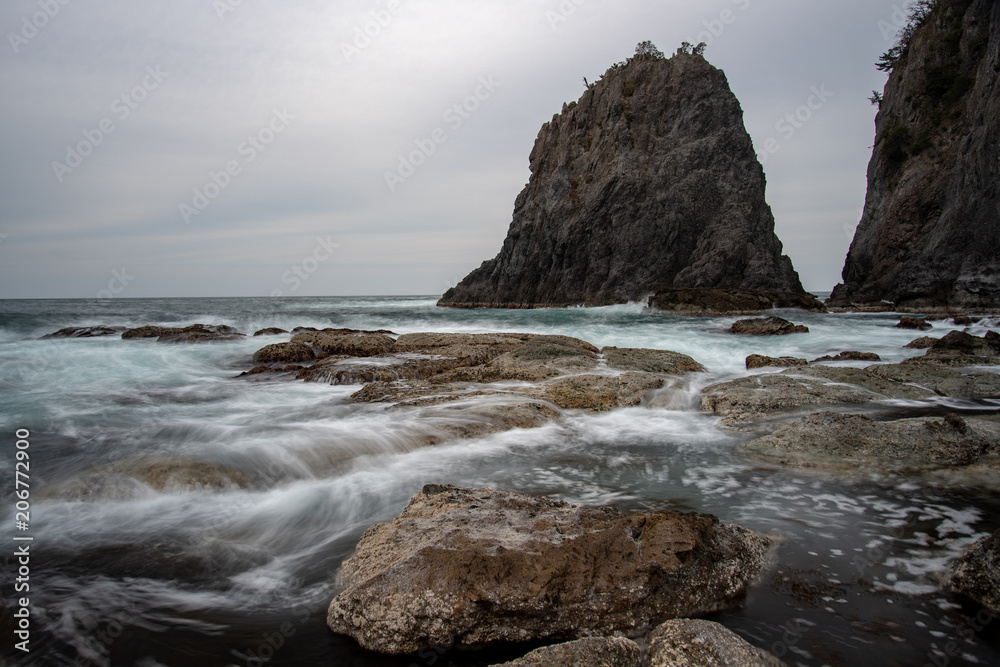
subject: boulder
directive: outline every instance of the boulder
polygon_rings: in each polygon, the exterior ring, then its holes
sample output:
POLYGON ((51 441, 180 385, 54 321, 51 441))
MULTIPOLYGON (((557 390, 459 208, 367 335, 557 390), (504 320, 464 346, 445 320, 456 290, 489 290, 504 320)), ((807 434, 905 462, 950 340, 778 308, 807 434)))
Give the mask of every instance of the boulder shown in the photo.
POLYGON ((86 338, 112 336, 117 335, 125 331, 125 327, 114 327, 99 325, 100 326, 74 327, 65 328, 53 333, 43 336, 42 340, 52 339, 73 338, 86 338))
POLYGON ((928 349, 934 345, 939 339, 934 337, 928 337, 926 336, 915 339, 904 346, 904 347, 914 349, 928 349))
POLYGON ((988 453, 1000 450, 1000 423, 974 418, 965 419, 953 414, 940 418, 913 418, 890 421, 875 421, 863 415, 824 412, 811 415, 781 427, 772 434, 741 444, 741 450, 756 457, 793 465, 853 467, 875 464, 904 468, 963 466, 974 464, 988 453))
POLYGON ((310 346, 300 343, 289 342, 287 343, 271 344, 257 351, 252 357, 255 364, 282 363, 286 364, 311 361, 315 359, 315 357, 310 346))
POLYGON ((672 512, 649 512, 627 515, 609 507, 595 508, 501 491, 429 485, 416 494, 397 519, 369 528, 337 577, 340 591, 330 604, 327 621, 332 631, 354 637, 366 650, 402 656, 437 644, 465 647, 641 632, 669 618, 710 613, 737 604, 764 567, 769 540, 739 526, 721 523, 713 516, 672 512))
POLYGON ((214 342, 239 340, 246 337, 234 328, 226 325, 214 325, 197 324, 186 327, 180 328, 161 327, 150 325, 128 330, 122 333, 122 339, 141 339, 156 338, 158 342, 179 343, 202 342, 214 342))
POLYGON ((735 322, 730 329, 730 333, 744 335, 784 335, 798 333, 808 333, 809 329, 802 325, 796 325, 780 317, 772 316, 766 318, 748 319, 735 322))
POLYGON ((639 646, 631 640, 619 637, 597 638, 593 637, 536 649, 519 659, 501 664, 493 667, 641 667, 641 652, 639 646))
POLYGON ((942 363, 953 365, 1000 365, 1000 335, 992 331, 988 331, 982 338, 958 331, 951 331, 932 345, 926 353, 927 358, 942 363))
POLYGON ((648 308, 658 311, 692 315, 743 315, 758 314, 774 309, 797 308, 814 312, 826 312, 826 306, 812 295, 762 290, 715 289, 697 289, 692 288, 658 290, 648 301, 648 308))
POLYGON ((808 364, 807 359, 784 356, 786 357, 775 358, 763 355, 752 354, 746 357, 745 366, 748 369, 757 369, 767 367, 793 367, 804 366, 808 364))
POLYGON ((664 622, 649 635, 649 667, 784 667, 785 663, 762 649, 755 647, 719 623, 698 619, 678 619, 664 622))
POLYGON ((951 589, 968 597, 985 607, 994 614, 1000 614, 1000 529, 990 535, 979 540, 961 557, 951 566, 949 582, 951 589))
POLYGON ((918 330, 929 330, 933 328, 932 324, 924 318, 919 318, 911 316, 903 316, 895 326, 895 328, 918 330))

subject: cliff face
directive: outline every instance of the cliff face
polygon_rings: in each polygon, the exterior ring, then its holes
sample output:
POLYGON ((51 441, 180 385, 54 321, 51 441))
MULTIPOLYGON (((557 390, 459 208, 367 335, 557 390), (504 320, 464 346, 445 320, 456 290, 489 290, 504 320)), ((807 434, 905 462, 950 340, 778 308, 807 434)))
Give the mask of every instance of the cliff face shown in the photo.
POLYGON ((742 110, 723 73, 697 55, 679 54, 667 59, 638 56, 611 68, 600 81, 541 128, 530 156, 531 180, 516 199, 512 222, 500 253, 446 293, 438 305, 521 307, 610 304, 638 300, 664 288, 738 288, 803 293, 800 281, 773 230, 774 219, 764 197, 765 178, 743 124, 742 110))
POLYGON ((1000 303, 1000 200, 996 193, 1000 176, 1000 91, 1000 4, 989 0, 940 0, 918 26, 891 71, 876 120, 876 141, 868 172, 868 193, 864 211, 843 270, 844 283, 836 288, 830 304, 844 307, 885 300, 902 309, 997 307, 1000 303))

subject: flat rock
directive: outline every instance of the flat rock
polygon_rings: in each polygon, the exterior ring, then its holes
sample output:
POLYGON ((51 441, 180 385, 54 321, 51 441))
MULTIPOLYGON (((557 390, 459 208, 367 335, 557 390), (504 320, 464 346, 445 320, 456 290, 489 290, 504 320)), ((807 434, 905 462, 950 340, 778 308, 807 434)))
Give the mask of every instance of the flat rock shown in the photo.
POLYGON ((740 449, 757 457, 792 465, 851 467, 875 464, 906 468, 957 466, 971 465, 1000 446, 1000 423, 976 418, 965 419, 951 414, 943 418, 918 418, 889 421, 875 421, 863 415, 845 414, 824 412, 811 415, 781 427, 772 434, 742 444, 740 449))
POLYGON ((229 325, 214 325, 197 324, 186 327, 180 328, 161 327, 150 325, 124 331, 122 335, 123 340, 156 338, 158 342, 177 343, 204 342, 215 342, 239 340, 246 336, 229 325))
POLYGON ((767 367, 793 367, 804 366, 808 364, 807 359, 784 356, 786 357, 775 358, 769 356, 752 354, 746 357, 745 366, 748 369, 755 369, 767 367))
POLYGON ((989 536, 985 537, 976 542, 966 553, 953 564, 950 573, 950 588, 972 599, 996 614, 1000 614, 1000 529, 989 536))
POLYGON ((595 411, 605 411, 622 407, 629 407, 639 405, 648 393, 663 386, 665 379, 655 374, 635 372, 627 372, 620 375, 578 375, 561 378, 545 383, 539 387, 522 389, 521 393, 545 399, 563 409, 577 409, 595 411))
POLYGON ((764 570, 768 540, 736 525, 719 523, 716 517, 676 512, 649 512, 627 515, 608 507, 596 508, 495 490, 428 485, 415 495, 397 519, 370 527, 338 575, 339 593, 330 604, 327 621, 332 631, 351 636, 368 650, 402 656, 429 646, 483 647, 492 644, 640 633, 669 618, 709 613, 730 607, 744 597, 749 585, 764 570))
POLYGON ((639 646, 631 640, 619 637, 596 638, 592 637, 536 649, 520 659, 500 664, 494 667, 641 667, 641 652, 639 646))
POLYGON ((672 351, 637 348, 628 348, 606 347, 601 350, 601 354, 609 367, 617 370, 630 371, 636 371, 674 375, 678 375, 690 372, 702 372, 706 370, 704 366, 689 356, 672 351))
POLYGON ((125 331, 125 327, 114 327, 99 325, 101 326, 75 327, 63 328, 56 332, 43 336, 41 340, 54 339, 103 337, 117 335, 125 331))
POLYGON ((649 635, 649 667, 782 667, 786 664, 766 651, 750 644, 721 624, 701 619, 678 619, 664 622, 649 635))
POLYGON ((730 329, 730 333, 742 335, 783 335, 799 333, 808 333, 809 329, 802 325, 796 325, 785 319, 775 316, 770 317, 742 320, 735 322, 730 329))
POLYGON ((694 315, 743 315, 758 314, 774 309, 797 308, 814 312, 827 312, 824 304, 810 294, 803 294, 762 290, 716 289, 700 289, 690 288, 658 290, 648 301, 648 307, 657 311, 694 315))
POLYGON ((985 399, 1000 398, 1000 374, 985 372, 963 372, 947 366, 929 361, 922 356, 897 364, 889 364, 872 366, 865 369, 866 373, 897 382, 928 389, 940 395, 956 398, 977 399, 985 399))
POLYGON ((297 333, 292 337, 291 342, 309 346, 317 357, 323 357, 333 355, 341 355, 363 357, 384 355, 392 351, 395 345, 395 340, 383 333, 342 329, 328 329, 320 331, 313 331, 297 333))
POLYGON ((430 378, 455 368, 457 364, 455 359, 443 358, 435 356, 405 353, 375 357, 351 357, 340 355, 328 357, 309 367, 302 369, 297 376, 300 380, 338 385, 366 384, 377 382, 393 382, 398 380, 430 378))
POLYGON ((301 343, 288 342, 268 345, 257 351, 253 356, 254 364, 284 363, 285 364, 311 361, 316 359, 311 347, 301 343))

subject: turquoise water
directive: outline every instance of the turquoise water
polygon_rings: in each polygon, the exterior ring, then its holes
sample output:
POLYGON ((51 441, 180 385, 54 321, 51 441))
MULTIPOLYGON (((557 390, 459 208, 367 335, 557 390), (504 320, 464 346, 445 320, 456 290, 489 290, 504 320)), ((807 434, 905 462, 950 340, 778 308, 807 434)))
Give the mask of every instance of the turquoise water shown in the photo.
MULTIPOLYGON (((999 664, 999 622, 965 633, 980 610, 942 591, 938 575, 969 544, 1000 526, 1000 500, 994 490, 867 472, 848 477, 764 468, 743 459, 733 451, 742 436, 718 428, 717 419, 696 411, 698 392, 710 382, 745 375, 744 358, 751 353, 813 358, 849 349, 877 352, 888 362, 920 353, 901 347, 918 334, 892 328, 898 315, 782 313, 812 333, 763 339, 736 338, 725 332, 735 318, 699 318, 650 313, 635 304, 604 308, 515 311, 438 309, 433 298, 357 298, 80 300, 0 301, 0 432, 6 440, 0 451, 11 480, 17 429, 31 432, 31 655, 28 661, 4 644, 12 665, 375 665, 488 664, 512 657, 501 653, 393 659, 371 655, 326 630, 323 619, 337 568, 367 527, 397 514, 411 495, 427 482, 488 486, 625 509, 678 508, 708 512, 776 537, 776 565, 743 606, 715 618, 793 665, 999 664), (550 425, 431 447, 419 446, 443 421, 463 418, 431 412, 402 412, 348 402, 356 387, 317 385, 279 379, 251 382, 236 379, 256 349, 275 339, 179 346, 117 339, 38 340, 67 325, 178 326, 196 323, 227 324, 247 333, 269 326, 473 332, 517 331, 571 335, 595 344, 670 349, 691 355, 709 369, 663 392, 662 408, 636 407, 597 415, 569 412, 550 425), (212 464, 242 472, 253 482, 248 490, 162 493, 139 487, 131 500, 89 499, 67 502, 45 492, 80 480, 96 467, 142 457, 212 464), (962 649, 957 657, 934 653, 954 639, 962 649)), ((4 483, 4 524, 14 536, 13 482, 4 483)), ((951 401, 948 410, 995 411, 1000 403, 951 401)), ((940 405, 881 405, 885 410, 920 412, 940 405)), ((958 327, 938 322, 933 336, 958 327)), ((10 612, 12 584, 6 584, 4 600, 10 612)))

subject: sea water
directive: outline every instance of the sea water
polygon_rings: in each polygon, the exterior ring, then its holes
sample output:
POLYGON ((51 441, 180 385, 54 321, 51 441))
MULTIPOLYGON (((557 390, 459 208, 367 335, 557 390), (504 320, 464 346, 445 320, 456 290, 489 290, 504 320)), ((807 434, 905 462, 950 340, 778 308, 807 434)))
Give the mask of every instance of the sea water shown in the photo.
MULTIPOLYGON (((523 310, 437 309, 434 297, 0 301, 0 458, 4 463, 2 538, 4 542, 4 660, 16 665, 336 665, 383 666, 484 665, 515 657, 527 647, 475 654, 435 651, 400 659, 369 654, 324 626, 336 572, 369 525, 390 519, 427 482, 496 488, 630 510, 663 509, 708 512, 768 535, 776 541, 773 566, 741 607, 711 617, 793 665, 1000 665, 1000 620, 944 590, 941 578, 949 563, 979 538, 1000 527, 1000 498, 994 488, 933 477, 896 475, 875 469, 840 475, 757 465, 735 452, 745 435, 722 429, 716 417, 698 411, 699 391, 709 384, 745 375, 744 358, 751 353, 812 359, 846 350, 875 352, 891 363, 922 353, 902 346, 922 333, 893 328, 899 315, 778 313, 811 329, 809 334, 759 338, 728 335, 734 317, 689 317, 649 312, 639 304, 594 308, 523 310), (356 387, 307 384, 286 377, 239 379, 258 347, 287 338, 258 338, 206 344, 168 344, 107 338, 41 340, 42 336, 68 326, 184 326, 196 323, 227 324, 249 334, 266 327, 343 327, 411 332, 521 332, 569 335, 603 346, 667 349, 690 355, 709 369, 663 388, 653 408, 643 406, 596 414, 568 411, 549 425, 424 447, 443 420, 463 419, 461 411, 445 416, 350 402, 356 387), (137 460, 191 461, 243 472, 252 483, 245 489, 160 492, 134 483, 126 496, 65 497, 53 492, 110 465, 137 460), (15 527, 15 444, 19 428, 30 432, 30 528, 22 532, 15 527), (30 655, 14 649, 15 610, 22 595, 30 597, 30 655), (30 536, 30 593, 14 593, 18 537, 30 536)), ((874 407, 902 414, 997 412, 998 401, 942 401, 924 404, 889 402, 874 407)), ((963 327, 938 321, 931 336, 963 327)))

